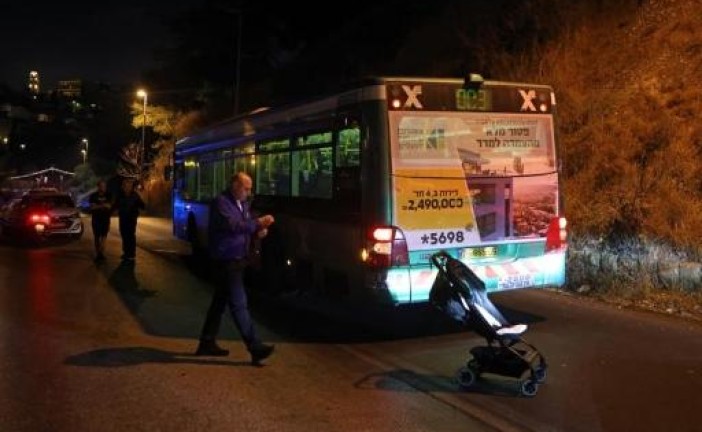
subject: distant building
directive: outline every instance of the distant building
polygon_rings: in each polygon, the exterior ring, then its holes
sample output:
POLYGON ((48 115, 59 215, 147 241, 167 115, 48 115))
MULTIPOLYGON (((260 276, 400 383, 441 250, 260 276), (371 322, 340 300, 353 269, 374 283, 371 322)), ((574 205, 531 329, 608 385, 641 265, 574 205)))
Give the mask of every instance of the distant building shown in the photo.
POLYGON ((40 84, 39 73, 36 71, 30 71, 29 75, 28 86, 28 90, 31 96, 36 99, 40 92, 40 84))
POLYGON ((13 189, 47 188, 55 188, 59 190, 66 190, 69 183, 75 175, 73 172, 62 170, 51 166, 50 168, 44 169, 27 174, 10 177, 10 184, 13 189))
POLYGON ((71 80, 60 80, 58 83, 58 87, 57 92, 59 96, 67 98, 80 98, 82 94, 82 81, 77 79, 71 80))

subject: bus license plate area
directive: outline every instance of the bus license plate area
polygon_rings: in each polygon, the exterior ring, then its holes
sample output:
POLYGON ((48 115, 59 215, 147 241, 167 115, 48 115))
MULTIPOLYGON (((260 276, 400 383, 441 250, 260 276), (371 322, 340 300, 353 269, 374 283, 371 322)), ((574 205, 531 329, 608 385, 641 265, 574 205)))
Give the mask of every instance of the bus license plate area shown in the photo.
POLYGON ((529 275, 515 275, 511 276, 500 277, 498 280, 498 290, 507 290, 523 288, 527 288, 533 286, 533 278, 529 275))
POLYGON ((497 256, 497 247, 493 246, 486 247, 466 248, 461 251, 461 260, 470 260, 480 258, 491 258, 497 256))

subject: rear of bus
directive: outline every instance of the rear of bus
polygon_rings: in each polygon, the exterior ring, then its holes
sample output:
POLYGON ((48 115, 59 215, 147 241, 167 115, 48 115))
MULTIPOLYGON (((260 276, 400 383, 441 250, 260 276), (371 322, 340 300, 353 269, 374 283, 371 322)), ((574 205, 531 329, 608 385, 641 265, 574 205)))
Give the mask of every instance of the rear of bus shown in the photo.
POLYGON ((481 278, 490 291, 563 285, 565 281, 566 221, 561 212, 554 129, 555 96, 549 86, 484 81, 477 75, 472 80, 390 81, 386 83, 391 183, 389 188, 391 215, 389 225, 372 229, 369 234, 371 261, 387 263, 386 286, 392 301, 401 304, 427 301, 437 270, 430 266, 430 256, 441 249, 468 265, 481 278))

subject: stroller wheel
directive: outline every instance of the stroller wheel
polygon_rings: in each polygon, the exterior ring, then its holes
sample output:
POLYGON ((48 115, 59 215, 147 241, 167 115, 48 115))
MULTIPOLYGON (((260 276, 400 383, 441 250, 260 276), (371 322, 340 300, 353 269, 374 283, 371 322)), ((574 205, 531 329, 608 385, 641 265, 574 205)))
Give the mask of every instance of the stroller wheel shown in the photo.
POLYGON ((521 394, 524 396, 528 397, 532 397, 537 394, 538 389, 538 385, 535 381, 531 380, 526 380, 521 383, 521 394))
POLYGON ((546 380, 547 372, 547 366, 544 364, 536 367, 534 371, 534 377, 538 383, 542 383, 546 380))
POLYGON ((476 378, 476 374, 471 368, 467 367, 461 367, 457 373, 457 378, 459 385, 463 388, 467 388, 471 386, 475 382, 476 378))
POLYGON ((474 358, 473 358, 467 362, 467 367, 471 369, 476 373, 479 374, 480 369, 480 365, 478 361, 474 358))

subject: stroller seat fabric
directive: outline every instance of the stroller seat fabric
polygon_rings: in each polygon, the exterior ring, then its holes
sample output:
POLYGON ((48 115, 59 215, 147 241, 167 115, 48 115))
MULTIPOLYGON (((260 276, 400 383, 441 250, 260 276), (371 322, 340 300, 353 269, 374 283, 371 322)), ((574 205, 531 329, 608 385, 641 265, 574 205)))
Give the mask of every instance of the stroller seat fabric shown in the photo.
POLYGON ((502 335, 520 335, 524 333, 527 329, 527 325, 525 324, 518 324, 507 327, 503 327, 497 330, 497 334, 502 335))
POLYGON ((475 305, 476 309, 480 314, 485 321, 496 330, 496 334, 501 335, 521 335, 527 330, 528 326, 525 324, 505 325, 492 315, 481 305, 476 303, 475 305))

